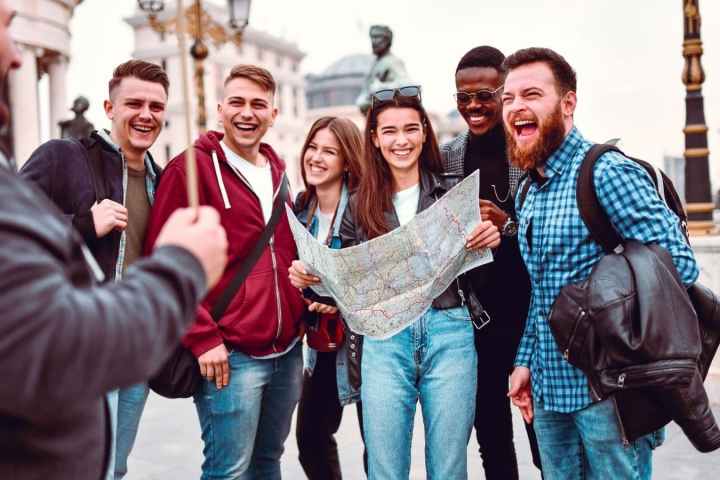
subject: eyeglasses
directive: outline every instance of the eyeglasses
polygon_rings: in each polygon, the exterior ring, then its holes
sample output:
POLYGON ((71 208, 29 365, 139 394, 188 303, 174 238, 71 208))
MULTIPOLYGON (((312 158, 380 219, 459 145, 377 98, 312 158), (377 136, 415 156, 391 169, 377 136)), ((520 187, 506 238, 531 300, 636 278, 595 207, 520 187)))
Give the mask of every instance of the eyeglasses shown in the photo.
POLYGON ((458 105, 465 105, 470 104, 474 97, 478 102, 486 103, 496 98, 498 94, 502 91, 503 86, 501 86, 494 90, 488 89, 483 89, 473 92, 464 92, 460 91, 455 93, 454 97, 458 105))
POLYGON ((371 94, 371 109, 373 109, 376 103, 380 103, 392 101, 397 97, 408 98, 417 98, 419 103, 421 100, 421 87, 416 85, 411 86, 404 86, 399 88, 379 90, 371 94))

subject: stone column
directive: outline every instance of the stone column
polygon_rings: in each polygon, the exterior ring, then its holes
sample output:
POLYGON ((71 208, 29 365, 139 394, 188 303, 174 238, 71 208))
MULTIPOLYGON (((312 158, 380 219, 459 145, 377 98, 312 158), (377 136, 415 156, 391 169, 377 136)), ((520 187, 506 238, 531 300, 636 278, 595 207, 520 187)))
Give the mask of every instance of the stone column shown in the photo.
POLYGON ((60 129, 57 123, 69 116, 68 111, 69 106, 66 97, 66 78, 68 62, 64 56, 60 55, 53 62, 49 64, 48 70, 49 80, 50 128, 49 130, 51 138, 60 138, 60 129))
POLYGON ((18 45, 22 56, 22 68, 11 71, 9 77, 11 117, 14 151, 14 156, 19 169, 30 155, 40 144, 40 133, 38 99, 38 75, 36 49, 22 45, 18 45))

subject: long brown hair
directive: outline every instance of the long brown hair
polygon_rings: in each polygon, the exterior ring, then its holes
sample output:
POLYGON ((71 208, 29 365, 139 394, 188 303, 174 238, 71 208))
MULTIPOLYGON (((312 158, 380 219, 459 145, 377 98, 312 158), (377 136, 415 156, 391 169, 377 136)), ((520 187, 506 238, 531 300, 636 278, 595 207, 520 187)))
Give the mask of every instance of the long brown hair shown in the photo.
POLYGON ((320 130, 327 129, 333 134, 339 145, 339 155, 347 169, 346 182, 350 191, 355 190, 362 175, 362 139, 360 131, 354 122, 346 118, 330 116, 320 118, 313 123, 302 147, 300 157, 302 179, 306 189, 299 198, 299 207, 303 209, 307 208, 311 201, 316 198, 316 190, 315 186, 308 184, 306 176, 304 157, 309 145, 320 130))
POLYGON ((377 118, 380 113, 390 108, 410 108, 416 110, 420 115, 422 124, 426 134, 426 139, 423 145, 419 160, 419 170, 439 174, 443 171, 442 163, 438 145, 432 125, 424 108, 417 98, 396 96, 394 100, 378 105, 368 111, 364 137, 364 173, 360 180, 356 196, 356 223, 366 231, 369 238, 374 238, 388 232, 390 228, 385 219, 385 213, 392 208, 393 180, 391 171, 379 148, 375 146, 372 140, 372 136, 377 127, 377 118))

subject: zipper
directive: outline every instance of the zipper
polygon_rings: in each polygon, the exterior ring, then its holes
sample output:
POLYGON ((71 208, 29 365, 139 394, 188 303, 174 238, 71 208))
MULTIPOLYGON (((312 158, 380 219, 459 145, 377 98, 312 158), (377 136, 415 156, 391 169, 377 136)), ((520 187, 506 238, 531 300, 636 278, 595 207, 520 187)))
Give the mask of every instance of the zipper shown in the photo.
POLYGON ((593 385, 593 381, 590 381, 590 379, 588 379, 588 384, 591 394, 591 398, 593 398, 595 402, 596 401, 601 401, 602 397, 598 394, 593 385))
MULTIPOLYGON (((570 348, 575 337, 577 333, 578 327, 583 318, 587 315, 586 311, 581 309, 579 314, 574 324, 572 332, 568 340, 566 347, 563 352, 562 355, 565 360, 569 362, 570 352, 570 348)), ((552 315, 552 309, 551 312, 552 315)))
POLYGON ((619 410, 616 399, 615 394, 611 398, 614 408, 621 435, 623 446, 627 448, 630 444, 620 417, 619 410))
MULTIPOLYGON (((277 353, 278 351, 276 341, 280 338, 282 323, 282 311, 279 288, 279 282, 277 268, 277 261, 274 246, 274 234, 269 241, 269 245, 272 263, 278 322, 275 338, 272 346, 273 352, 277 353)), ((231 169, 238 177, 241 181, 257 199, 262 213, 262 203, 259 197, 250 184, 236 167, 229 162, 226 162, 231 169)), ((280 189, 280 187, 284 179, 285 173, 282 173, 278 188, 273 192, 272 201, 273 206, 280 189)))
POLYGON ((274 235, 269 239, 269 244, 272 262, 274 278, 274 282, 276 299, 278 322, 275 340, 273 343, 273 351, 276 352, 278 351, 275 342, 280 338, 282 321, 282 311, 280 297, 279 286, 279 282, 277 272, 277 263, 274 246, 274 235))
POLYGON ((643 387, 652 385, 644 385, 651 380, 661 378, 670 373, 687 373, 695 368, 691 365, 687 365, 681 366, 677 365, 652 368, 648 369, 647 365, 642 365, 627 368, 617 376, 617 386, 621 389, 628 387, 633 389, 633 384, 637 387, 639 382, 643 387), (634 371, 639 371, 639 374, 633 375, 634 371))
POLYGON ((463 291, 460 286, 459 281, 459 279, 456 279, 457 287, 457 291, 461 301, 461 306, 465 306, 466 304, 466 299, 463 291))

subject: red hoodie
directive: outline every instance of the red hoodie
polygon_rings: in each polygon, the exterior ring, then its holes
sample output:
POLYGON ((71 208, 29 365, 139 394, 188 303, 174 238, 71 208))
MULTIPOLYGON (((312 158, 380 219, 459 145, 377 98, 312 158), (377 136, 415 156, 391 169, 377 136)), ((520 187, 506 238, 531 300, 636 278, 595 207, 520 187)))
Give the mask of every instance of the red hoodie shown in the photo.
MULTIPOLYGON (((197 357, 222 343, 253 356, 263 356, 283 351, 300 335, 300 319, 304 306, 300 292, 289 283, 288 269, 293 259, 297 258, 296 248, 286 215, 282 215, 271 241, 240 288, 221 319, 216 323, 209 314, 213 305, 236 274, 243 260, 255 244, 266 225, 259 200, 250 187, 228 163, 219 142, 223 137, 223 133, 210 131, 195 142, 199 183, 199 204, 213 206, 220 214, 221 222, 227 233, 229 248, 229 262, 218 284, 211 290, 198 308, 196 321, 184 338, 183 343, 197 357), (220 178, 216 173, 212 155, 216 155, 220 178), (223 187, 227 195, 227 204, 223 196, 223 187)), ((161 177, 147 231, 146 250, 151 250, 164 223, 175 209, 187 206, 185 154, 183 152, 168 164, 161 177)), ((260 144, 260 151, 270 162, 275 193, 277 193, 285 166, 268 144, 260 144)), ((292 208, 290 195, 286 200, 292 208)))

